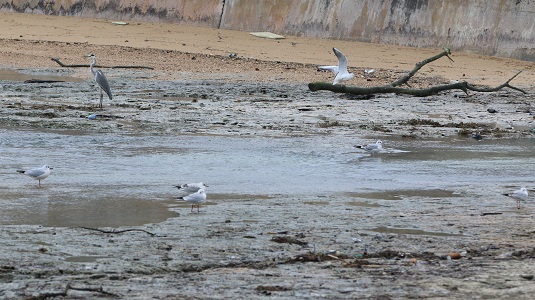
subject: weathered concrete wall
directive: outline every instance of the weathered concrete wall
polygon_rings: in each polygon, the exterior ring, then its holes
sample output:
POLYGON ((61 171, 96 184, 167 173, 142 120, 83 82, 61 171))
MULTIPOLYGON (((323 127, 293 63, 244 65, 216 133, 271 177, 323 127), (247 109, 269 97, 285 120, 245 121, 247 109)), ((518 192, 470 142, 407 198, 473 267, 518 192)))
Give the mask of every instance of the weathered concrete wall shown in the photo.
POLYGON ((271 31, 275 33, 314 37, 344 39, 419 47, 450 47, 455 51, 466 51, 535 61, 535 1, 529 0, 447 0, 292 0, 58 0, 0 0, 0 10, 117 19, 172 22, 248 31, 271 31))
POLYGON ((139 20, 155 22, 167 22, 180 23, 213 27, 219 27, 223 5, 223 0, 201 0, 199 1, 189 0, 78 0, 0 0, 0 11, 34 13, 56 15, 62 15, 77 16, 91 18, 103 18, 127 20, 139 20))
POLYGON ((268 30, 280 33, 313 37, 323 37, 419 47, 450 47, 457 51, 469 51, 484 54, 518 58, 528 60, 535 60, 535 1, 523 0, 510 1, 466 0, 358 0, 351 1, 335 0, 298 1, 270 0, 256 1, 244 0, 227 0, 221 24, 223 28, 246 30, 268 30))

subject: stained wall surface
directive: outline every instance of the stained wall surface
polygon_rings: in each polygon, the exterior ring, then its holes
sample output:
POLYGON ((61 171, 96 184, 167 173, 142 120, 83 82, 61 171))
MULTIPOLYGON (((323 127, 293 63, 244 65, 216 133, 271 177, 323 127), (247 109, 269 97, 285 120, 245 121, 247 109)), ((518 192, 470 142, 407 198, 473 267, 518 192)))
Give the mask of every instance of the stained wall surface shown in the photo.
POLYGON ((0 10, 4 11, 129 20, 140 20, 156 22, 167 22, 246 31, 270 31, 275 33, 311 37, 342 39, 409 46, 438 48, 449 47, 455 51, 461 51, 531 60, 535 61, 535 0, 447 0, 244 0, 63 0, 0 0, 0 10))

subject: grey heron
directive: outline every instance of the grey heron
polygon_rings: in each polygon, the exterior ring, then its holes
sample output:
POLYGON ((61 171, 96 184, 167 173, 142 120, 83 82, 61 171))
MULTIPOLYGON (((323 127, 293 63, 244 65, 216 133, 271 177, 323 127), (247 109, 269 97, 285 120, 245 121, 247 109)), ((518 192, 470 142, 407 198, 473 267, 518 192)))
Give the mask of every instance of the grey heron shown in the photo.
POLYGON ((197 192, 200 189, 204 189, 209 186, 203 183, 204 182, 201 182, 197 183, 188 183, 180 185, 174 186, 176 187, 181 191, 183 191, 191 193, 197 192))
POLYGON ((42 166, 44 167, 27 170, 17 170, 17 172, 24 174, 35 179, 39 181, 38 185, 41 186, 40 181, 43 180, 49 176, 51 172, 50 170, 53 169, 47 165, 42 166))
POLYGON ((337 49, 333 47, 333 51, 336 56, 337 56, 338 60, 338 65, 336 66, 319 66, 318 69, 321 70, 331 71, 335 74, 335 78, 333 82, 333 85, 341 83, 343 81, 348 80, 354 77, 355 76, 353 73, 349 73, 347 69, 347 59, 345 55, 337 49))
POLYGON ((200 204, 206 200, 206 195, 205 190, 201 188, 196 192, 182 198, 184 200, 192 205, 191 211, 193 212, 193 208, 196 206, 197 206, 197 210, 199 213, 200 205, 200 204))
POLYGON ((107 94, 110 100, 112 100, 112 95, 110 87, 107 79, 104 74, 101 70, 96 70, 95 71, 94 66, 96 63, 96 57, 94 54, 90 54, 86 56, 92 59, 92 61, 90 65, 90 72, 93 74, 95 82, 97 83, 100 88, 100 105, 99 107, 102 111, 103 107, 103 91, 107 94))

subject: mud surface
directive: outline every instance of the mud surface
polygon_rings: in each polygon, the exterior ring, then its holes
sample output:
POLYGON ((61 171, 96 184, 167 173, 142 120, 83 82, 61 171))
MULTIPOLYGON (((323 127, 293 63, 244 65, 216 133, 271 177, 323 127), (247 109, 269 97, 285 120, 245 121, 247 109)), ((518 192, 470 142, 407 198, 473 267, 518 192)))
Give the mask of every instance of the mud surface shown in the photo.
MULTIPOLYGON (((0 295, 5 299, 87 298, 96 299, 246 298, 373 299, 423 298, 530 298, 533 291, 533 220, 531 200, 516 209, 514 200, 502 195, 522 186, 533 189, 533 120, 531 95, 509 90, 486 94, 454 92, 422 98, 385 94, 364 99, 327 92, 309 92, 307 81, 330 80, 331 75, 314 71, 314 62, 269 61, 169 50, 43 40, 33 41, 3 39, 0 100, 1 198, 0 295), (142 65, 155 65, 155 70, 105 69, 115 95, 112 101, 104 99, 104 111, 97 110, 98 91, 87 70, 41 64, 50 53, 64 53, 69 63, 82 63, 88 47, 101 53, 123 53, 120 60, 101 60, 108 65, 133 64, 123 58, 126 51, 142 65), (180 195, 173 185, 187 181, 207 181, 209 199, 198 214, 176 199, 180 195), (15 169, 35 167, 47 163, 56 168, 40 189, 32 179, 16 173, 15 169), (372 155, 353 146, 382 139, 387 150, 372 155), (52 83, 23 83, 30 78, 65 81, 52 83), (28 54, 28 61, 6 59, 20 57, 22 51, 28 54)), ((358 77, 353 84, 381 84, 398 78, 402 71, 385 67, 371 82, 358 77)), ((451 78, 429 74, 415 78, 414 86, 448 82, 451 78)), ((529 82, 519 84, 531 93, 529 82)))

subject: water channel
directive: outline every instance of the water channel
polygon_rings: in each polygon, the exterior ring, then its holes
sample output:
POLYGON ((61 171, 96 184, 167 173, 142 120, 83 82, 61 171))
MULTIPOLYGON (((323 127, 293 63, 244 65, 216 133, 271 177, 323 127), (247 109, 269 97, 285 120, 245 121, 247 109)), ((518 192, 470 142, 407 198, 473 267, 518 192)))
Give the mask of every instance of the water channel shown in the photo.
POLYGON ((177 214, 168 208, 177 204, 178 190, 173 186, 180 183, 203 181, 209 185, 208 196, 213 205, 226 199, 246 198, 258 201, 267 196, 286 197, 305 195, 351 195, 367 202, 378 200, 403 200, 404 196, 441 197, 463 193, 481 197, 515 189, 521 186, 532 188, 534 180, 533 140, 488 140, 478 141, 470 139, 416 140, 386 140, 386 153, 370 154, 352 147, 359 142, 348 136, 314 136, 283 138, 188 135, 125 135, 62 131, 15 130, 11 128, 0 128, 0 225, 35 224, 46 226, 124 226, 160 222, 177 214), (42 181, 42 187, 38 187, 36 181, 15 171, 44 165, 45 163, 54 168, 50 177, 42 181))

